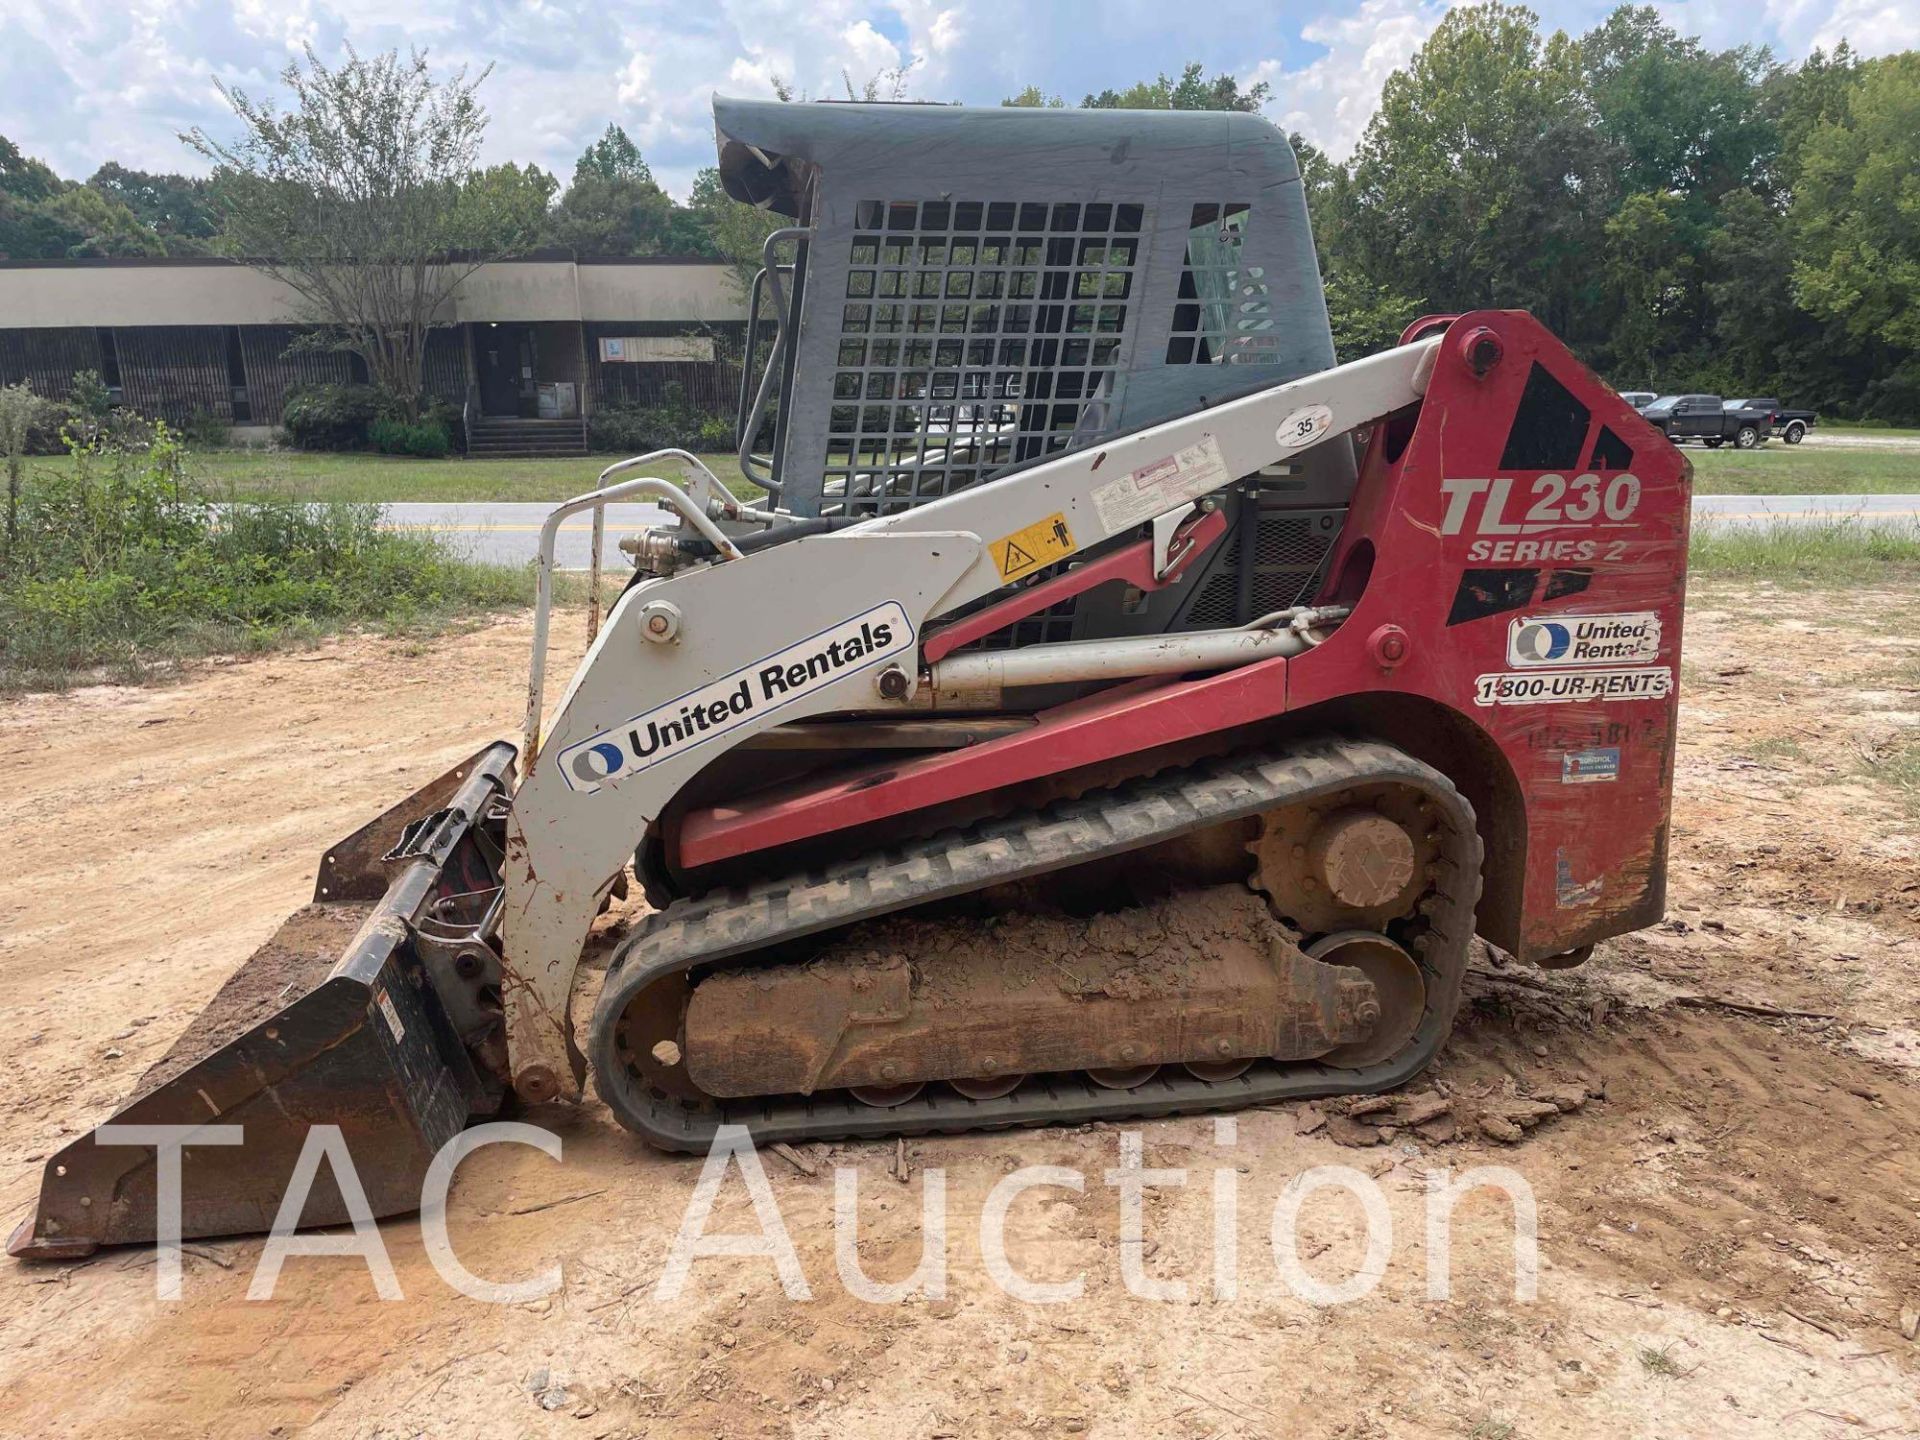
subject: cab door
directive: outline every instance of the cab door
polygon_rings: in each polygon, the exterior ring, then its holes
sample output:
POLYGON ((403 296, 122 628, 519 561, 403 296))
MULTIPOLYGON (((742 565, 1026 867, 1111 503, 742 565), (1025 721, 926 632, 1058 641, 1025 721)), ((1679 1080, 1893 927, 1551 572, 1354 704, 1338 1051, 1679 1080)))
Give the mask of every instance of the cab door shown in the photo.
POLYGON ((1715 397, 1694 395, 1683 397, 1675 409, 1674 435, 1689 438, 1718 438, 1722 433, 1722 415, 1720 403, 1715 397))

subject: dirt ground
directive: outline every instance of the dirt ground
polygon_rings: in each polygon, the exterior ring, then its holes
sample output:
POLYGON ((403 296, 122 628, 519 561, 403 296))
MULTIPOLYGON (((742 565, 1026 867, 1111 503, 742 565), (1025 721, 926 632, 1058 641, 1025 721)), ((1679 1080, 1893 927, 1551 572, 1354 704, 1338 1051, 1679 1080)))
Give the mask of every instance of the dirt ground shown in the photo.
MULTIPOLYGON (((490 1280, 515 1281, 559 1263, 564 1281, 549 1298, 503 1307, 462 1298, 437 1277, 412 1219, 381 1227, 406 1298, 383 1303, 359 1258, 293 1258, 272 1301, 245 1299, 261 1241, 194 1246, 179 1302, 158 1302, 149 1252, 115 1251, 63 1268, 0 1263, 0 1431, 8 1435, 653 1436, 1474 1436, 1920 1435, 1920 1347, 1900 1333, 1920 1291, 1920 802, 1900 782, 1920 735, 1920 595, 1697 589, 1687 639, 1670 916, 1660 928, 1606 945, 1584 969, 1550 974, 1478 957, 1458 1032, 1419 1094, 1454 1111, 1414 1129, 1402 1108, 1360 1118, 1295 1107, 1142 1126, 1147 1165, 1190 1169, 1185 1188, 1149 1190, 1141 1265, 1189 1288, 1184 1300, 1135 1299, 1125 1286, 1117 1192, 1102 1183, 1121 1138, 1106 1127, 834 1147, 817 1177, 768 1155, 766 1171, 813 1296, 787 1299, 767 1258, 701 1259, 678 1299, 653 1294, 700 1166, 642 1149, 594 1102, 529 1114, 564 1140, 563 1164, 519 1145, 484 1149, 463 1166, 450 1227, 464 1263, 490 1280), (1316 1307, 1276 1272, 1268 1223, 1287 1180, 1318 1165, 1353 1165, 1379 1182, 1393 1234, 1380 1284, 1355 1303, 1316 1307), (1476 1191, 1455 1212, 1452 1299, 1428 1299, 1425 1172, 1512 1166, 1538 1202, 1538 1295, 1515 1300, 1508 1202, 1476 1191), (946 1297, 884 1306, 854 1298, 837 1279, 831 1165, 858 1174, 858 1262, 878 1281, 906 1276, 919 1260, 926 1172, 944 1171, 949 1219, 946 1297), (1034 1281, 1084 1280, 1079 1298, 1047 1305, 1016 1302, 988 1277, 978 1237, 987 1192, 1015 1168, 1042 1163, 1082 1171, 1087 1187, 1027 1192, 1007 1219, 1011 1261, 1034 1281), (1216 1184, 1239 1194, 1237 1295, 1210 1286, 1216 1184), (1504 1144, 1476 1119, 1514 1115, 1504 1144)), ((432 644, 349 638, 308 652, 204 668, 179 685, 29 698, 0 708, 0 823, 7 837, 0 948, 9 1030, 0 1149, 0 1213, 25 1213, 49 1149, 102 1117, 244 957, 305 899, 321 847, 492 736, 515 730, 528 628, 517 620, 432 644)), ((1297 1251, 1310 1274, 1336 1285, 1361 1263, 1366 1222, 1354 1198, 1332 1191, 1305 1202, 1297 1251)), ((710 1229, 752 1232, 755 1214, 737 1172, 722 1189, 710 1229)))

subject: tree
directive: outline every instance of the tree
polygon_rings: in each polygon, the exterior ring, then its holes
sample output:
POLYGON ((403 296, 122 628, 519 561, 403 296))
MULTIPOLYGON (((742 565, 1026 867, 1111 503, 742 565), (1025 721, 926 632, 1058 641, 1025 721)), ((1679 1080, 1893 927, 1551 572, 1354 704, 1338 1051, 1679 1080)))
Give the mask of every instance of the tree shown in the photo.
POLYGON ((70 241, 65 252, 68 258, 156 256, 166 253, 163 241, 122 203, 86 186, 71 186, 39 205, 41 213, 77 238, 70 241))
POLYGON ((1637 384, 1647 384, 1673 358, 1677 335, 1684 338, 1685 331, 1671 322, 1688 306, 1697 277, 1695 258, 1682 231, 1683 198, 1669 190, 1629 195, 1604 227, 1606 288, 1617 308, 1609 344, 1614 368, 1637 384))
POLYGON ((715 253, 729 262, 741 294, 744 298, 763 265, 764 242, 770 233, 791 223, 787 218, 771 211, 733 200, 725 191, 717 167, 707 167, 697 172, 688 208, 699 217, 715 253))
POLYGON ((1564 333, 1581 297, 1566 252, 1590 244, 1603 222, 1606 180, 1576 101, 1577 75, 1564 36, 1543 46, 1532 12, 1517 6, 1490 4, 1448 13, 1406 69, 1390 75, 1353 167, 1354 214, 1349 230, 1360 270, 1377 281, 1394 276, 1396 286, 1430 309, 1449 310, 1508 305, 1530 308, 1564 333))
POLYGON ((7 477, 7 509, 5 523, 6 558, 10 565, 17 538, 19 497, 29 432, 43 412, 44 403, 27 384, 0 387, 0 460, 4 461, 7 477))
POLYGON ((1021 108, 1039 108, 1054 109, 1065 108, 1066 103, 1062 97, 1045 93, 1038 85, 1030 85, 1014 96, 1001 100, 1002 107, 1021 108))
POLYGON ((1271 96, 1271 87, 1265 82, 1256 83, 1243 91, 1234 77, 1223 73, 1210 80, 1203 79, 1204 67, 1196 62, 1185 65, 1177 81, 1163 72, 1151 81, 1137 83, 1120 92, 1110 89, 1085 97, 1080 108, 1203 110, 1257 112, 1271 96))
POLYGON ((674 203, 657 183, 638 149, 619 125, 609 124, 604 134, 579 157, 571 183, 551 219, 552 238, 582 254, 617 255, 652 255, 666 252, 666 238, 672 228, 674 203))
POLYGON ((42 162, 25 156, 13 142, 0 135, 0 192, 27 202, 43 201, 65 187, 52 170, 42 162))
POLYGON ((206 179, 133 170, 111 161, 101 165, 87 182, 87 187, 123 206, 140 224, 152 232, 171 254, 204 253, 217 233, 216 219, 211 208, 206 179))
POLYGON ((1793 288, 1797 301, 1815 316, 1837 323, 1867 353, 1871 367, 1863 398, 1894 419, 1920 415, 1920 52, 1910 51, 1863 62, 1841 116, 1816 122, 1802 149, 1792 218, 1794 246, 1793 288))
POLYGON ((1622 193, 1674 190, 1713 201, 1733 187, 1763 185, 1778 148, 1778 131, 1763 109, 1764 82, 1778 69, 1766 51, 1745 47, 1712 53, 1666 24, 1651 6, 1622 6, 1577 42, 1583 92, 1601 135, 1614 148, 1622 193))
POLYGON ((1776 70, 1766 81, 1766 96, 1780 142, 1779 184, 1790 192, 1798 178, 1805 142, 1823 121, 1844 122, 1849 98, 1859 79, 1859 62, 1844 39, 1830 55, 1816 48, 1798 68, 1776 70))
POLYGON ((640 152, 621 126, 610 122, 604 134, 590 145, 576 163, 573 181, 577 184, 585 178, 596 178, 608 181, 632 181, 652 185, 655 179, 640 152))
POLYGON ((310 47, 280 75, 292 99, 286 111, 222 83, 221 91, 243 124, 242 138, 229 144, 197 128, 182 139, 216 165, 211 194, 225 229, 225 246, 281 279, 301 297, 309 321, 323 326, 332 343, 362 355, 370 373, 412 420, 419 414, 425 344, 460 284, 481 264, 528 247, 540 233, 548 194, 537 172, 506 165, 482 172, 476 158, 488 117, 474 94, 488 72, 469 78, 464 68, 436 80, 422 51, 403 61, 395 51, 364 60, 349 47, 346 64, 329 69, 310 47))
POLYGON ((82 233, 45 212, 41 206, 18 198, 0 189, 0 259, 41 259, 66 257, 72 247, 83 242, 85 237, 82 233))

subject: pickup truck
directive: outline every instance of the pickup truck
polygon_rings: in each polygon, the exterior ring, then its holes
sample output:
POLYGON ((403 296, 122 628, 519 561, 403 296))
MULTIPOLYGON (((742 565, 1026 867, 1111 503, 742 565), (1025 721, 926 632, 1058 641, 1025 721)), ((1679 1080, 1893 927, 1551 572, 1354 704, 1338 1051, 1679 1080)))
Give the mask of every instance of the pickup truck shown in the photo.
POLYGON ((1817 422, 1817 413, 1811 410, 1785 408, 1778 398, 1761 397, 1724 401, 1726 408, 1768 412, 1772 429, 1791 445, 1801 443, 1808 429, 1817 422))
POLYGON ((1672 441, 1699 440, 1712 449, 1730 441, 1739 449, 1751 449, 1765 442, 1771 434, 1771 412, 1750 408, 1734 409, 1718 395, 1695 395, 1661 396, 1641 411, 1642 417, 1661 431, 1672 441))

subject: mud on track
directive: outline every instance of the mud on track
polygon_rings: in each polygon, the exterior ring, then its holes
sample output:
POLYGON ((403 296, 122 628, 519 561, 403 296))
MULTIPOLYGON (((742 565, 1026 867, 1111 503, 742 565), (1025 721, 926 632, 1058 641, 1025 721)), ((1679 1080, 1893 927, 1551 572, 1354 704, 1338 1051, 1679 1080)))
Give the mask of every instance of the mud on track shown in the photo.
MULTIPOLYGON (((413 1220, 382 1227, 406 1300, 383 1304, 357 1259, 289 1260, 275 1301, 245 1300, 260 1241, 220 1241, 188 1255, 183 1301, 158 1304, 146 1251, 111 1252, 66 1270, 0 1266, 0 1434, 413 1436, 835 1435, 1858 1436, 1920 1433, 1920 1348, 1900 1336, 1900 1310, 1920 1303, 1920 822, 1897 777, 1920 724, 1920 601, 1907 593, 1806 596, 1697 587, 1688 631, 1670 921, 1557 975, 1476 958, 1459 1030, 1421 1094, 1448 1112, 1408 1129, 1403 1107, 1354 1117, 1295 1107, 1242 1114, 1227 1145, 1206 1118, 1144 1125, 1146 1164, 1193 1170, 1186 1188, 1147 1191, 1145 1271, 1189 1286, 1186 1302, 1135 1300, 1122 1283, 1113 1129, 1095 1128, 909 1142, 903 1186, 893 1145, 835 1147, 812 1178, 769 1155, 767 1173, 815 1298, 789 1301, 765 1260, 703 1260, 675 1302, 651 1294, 699 1167, 637 1148, 596 1103, 527 1115, 564 1139, 564 1165, 519 1146, 481 1151, 460 1172, 450 1228, 468 1266, 499 1281, 562 1264, 565 1284, 550 1299, 504 1308, 463 1300, 435 1276, 413 1220), (1386 1278, 1364 1301, 1316 1309, 1280 1283, 1267 1246, 1267 1217, 1289 1177, 1329 1163, 1375 1175, 1394 1223, 1386 1278), (1429 1166, 1511 1165, 1539 1200, 1542 1268, 1535 1302, 1514 1304, 1506 1203, 1478 1193, 1456 1212, 1452 1301, 1428 1300, 1422 1181, 1429 1166), (925 1170, 945 1170, 950 1220, 948 1298, 877 1307, 852 1298, 836 1278, 831 1165, 858 1170, 860 1264, 880 1281, 914 1269, 925 1170), (1030 1191, 1010 1212, 1008 1251, 1034 1280, 1085 1279, 1079 1298, 1047 1307, 1015 1303, 981 1269, 978 1216, 995 1182, 1031 1163, 1084 1171, 1087 1189, 1030 1191), (1238 1296, 1211 1294, 1214 1169, 1230 1170, 1240 1193, 1238 1296), (1481 1116, 1528 1116, 1512 1145, 1490 1138, 1481 1116)), ((126 1094, 236 966, 306 899, 320 849, 517 719, 528 629, 516 621, 420 648, 353 638, 304 653, 206 668, 174 687, 32 698, 0 708, 0 803, 9 881, 0 892, 0 972, 12 1025, 0 1098, 0 1207, 9 1223, 28 1206, 43 1156, 126 1094)), ((1337 1284, 1362 1260, 1361 1212, 1334 1194, 1303 1209, 1299 1251, 1309 1272, 1337 1284)), ((712 1229, 752 1230, 752 1210, 736 1178, 722 1194, 712 1229)))

